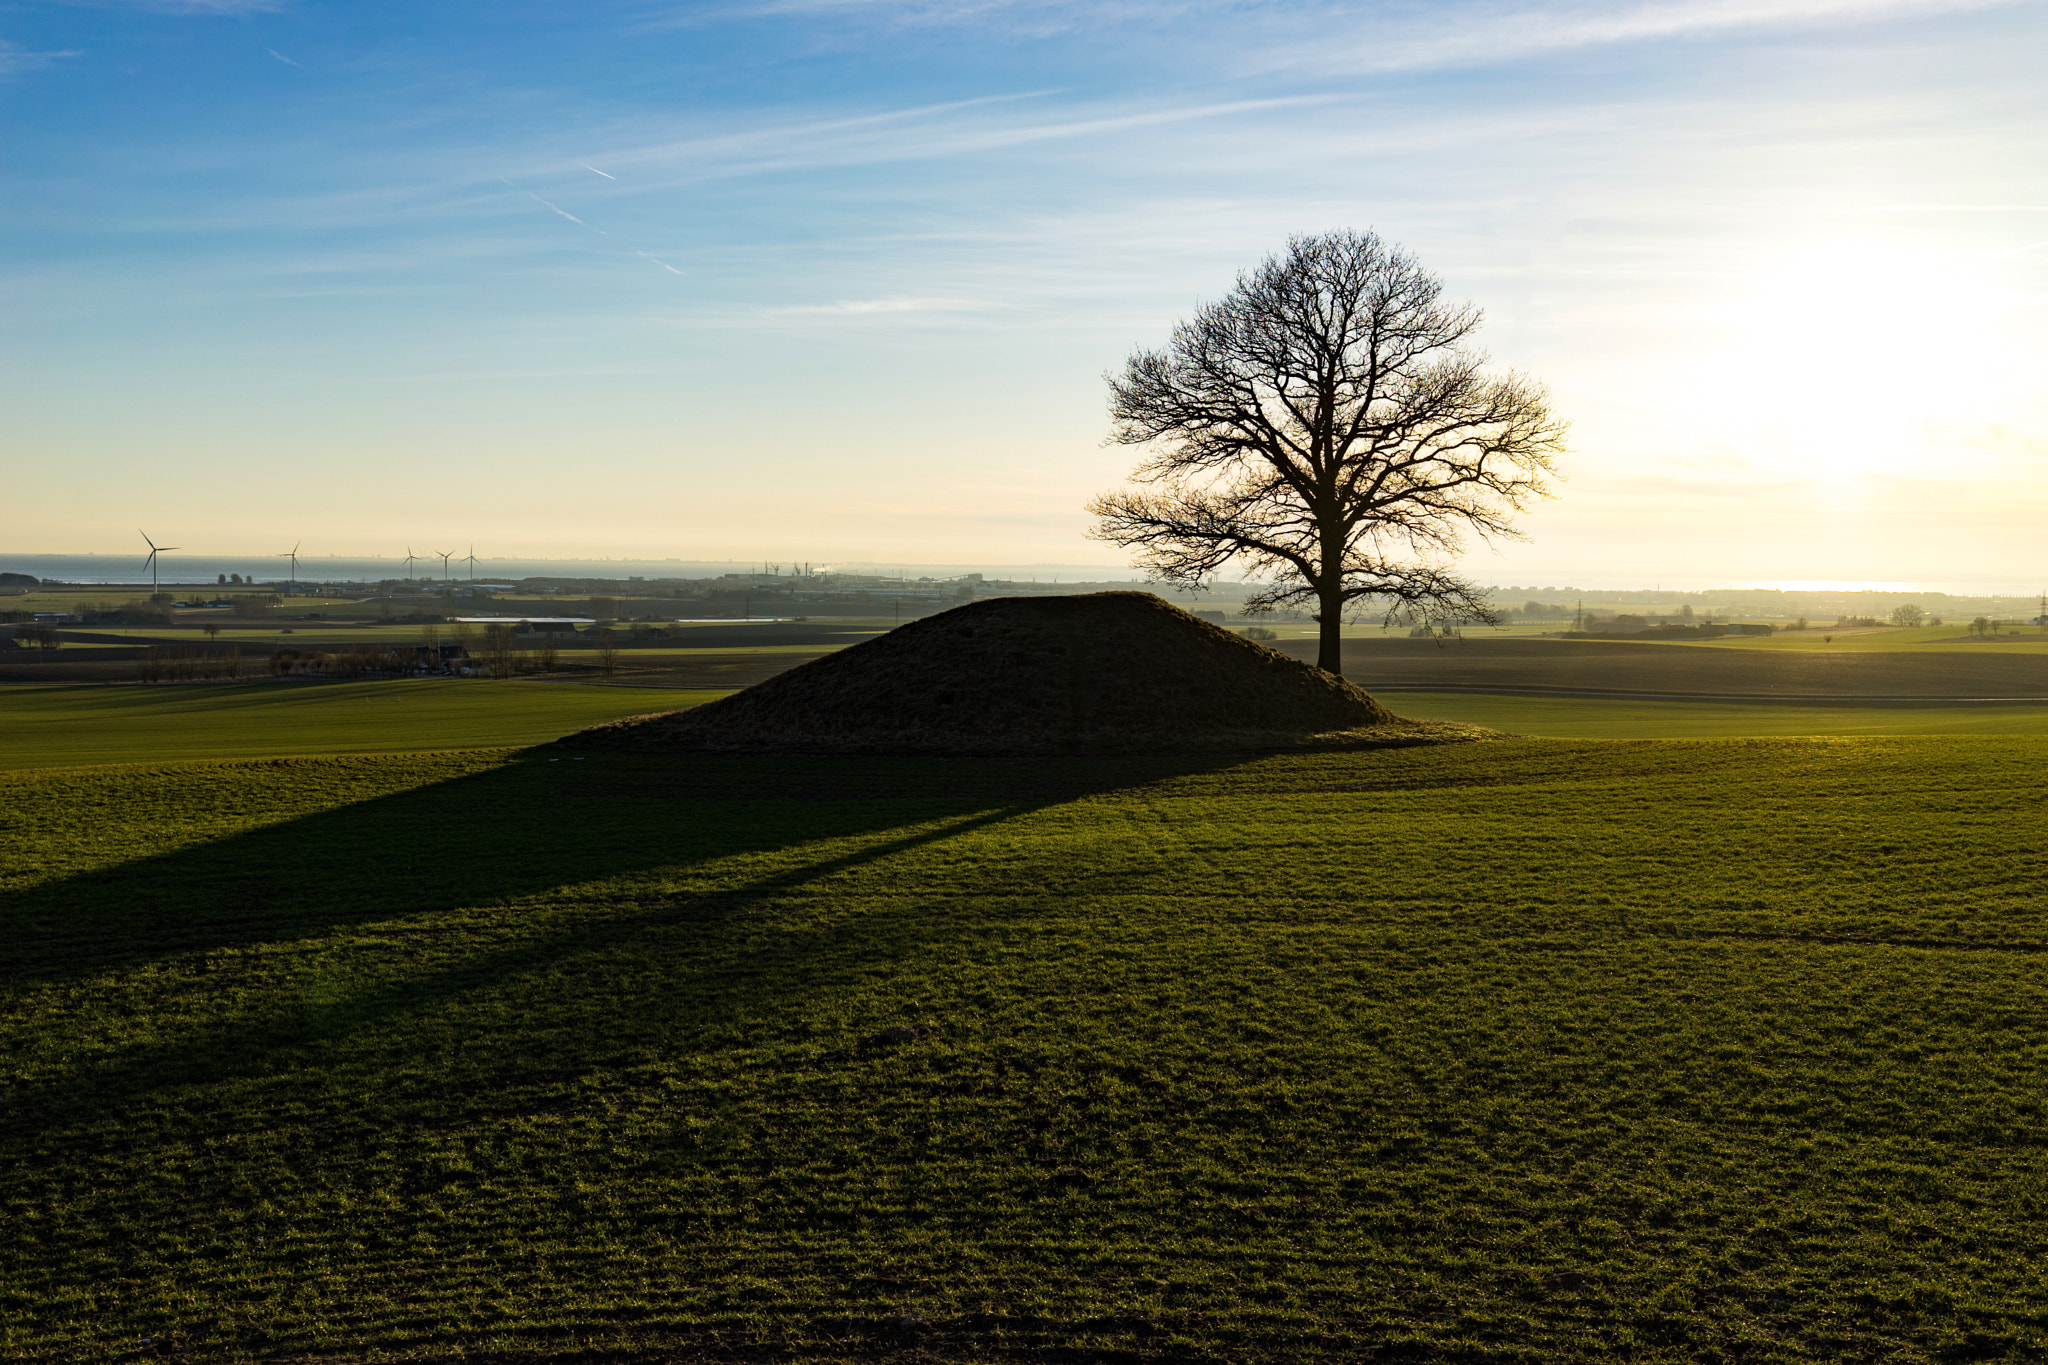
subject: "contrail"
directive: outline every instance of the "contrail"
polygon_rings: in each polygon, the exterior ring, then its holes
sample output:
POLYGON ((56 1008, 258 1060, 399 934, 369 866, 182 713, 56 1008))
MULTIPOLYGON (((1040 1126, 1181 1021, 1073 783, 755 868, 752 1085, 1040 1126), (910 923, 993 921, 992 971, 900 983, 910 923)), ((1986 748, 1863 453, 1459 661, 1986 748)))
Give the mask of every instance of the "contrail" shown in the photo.
POLYGON ((277 60, 284 63, 300 69, 304 69, 301 64, 278 52, 273 48, 266 48, 267 53, 277 60))
POLYGON ((616 177, 607 173, 601 171, 584 163, 576 163, 581 167, 605 178, 609 180, 616 180, 616 177))
POLYGON ((528 190, 528 196, 568 220, 595 232, 604 235, 603 230, 595 229, 580 219, 528 190))
MULTIPOLYGON (((505 177, 499 175, 498 180, 568 220, 598 235, 610 236, 605 230, 598 229, 588 223, 538 195, 515 184, 505 177)), ((633 254, 673 274, 687 278, 687 273, 642 251, 628 247, 633 254)))
POLYGON ((501 176, 499 180, 537 202, 563 217, 599 235, 609 235, 601 229, 597 229, 580 219, 534 193, 523 189, 501 176))

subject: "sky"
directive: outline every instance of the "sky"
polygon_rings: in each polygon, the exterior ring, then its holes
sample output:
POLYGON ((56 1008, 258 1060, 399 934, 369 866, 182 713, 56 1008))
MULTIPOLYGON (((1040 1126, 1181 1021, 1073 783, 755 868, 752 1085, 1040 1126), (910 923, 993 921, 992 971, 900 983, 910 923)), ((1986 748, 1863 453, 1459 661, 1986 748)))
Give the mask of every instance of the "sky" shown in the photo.
POLYGON ((1085 499, 1122 481, 1134 453, 1106 446, 1105 375, 1298 232, 1367 227, 1406 247, 1488 317, 1479 339, 1496 365, 1542 379, 1574 431, 1556 496, 1523 518, 1526 542, 1473 546, 1463 565, 1483 582, 1933 581, 2037 589, 2048 565, 2048 219, 2048 0, 1457 0, 1405 3, 902 0, 387 4, 372 0, 0 1, 0 552, 116 552, 155 539, 213 553, 402 554, 407 544, 474 542, 482 555, 891 563, 1121 565, 1121 551, 1086 539, 1085 499))

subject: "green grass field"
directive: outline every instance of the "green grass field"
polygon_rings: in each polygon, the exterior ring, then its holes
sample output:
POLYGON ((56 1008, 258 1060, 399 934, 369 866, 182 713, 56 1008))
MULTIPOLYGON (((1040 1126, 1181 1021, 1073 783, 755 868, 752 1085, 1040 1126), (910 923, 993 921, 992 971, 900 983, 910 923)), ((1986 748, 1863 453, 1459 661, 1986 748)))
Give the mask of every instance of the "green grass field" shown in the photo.
MULTIPOLYGON (((1448 643, 1390 638, 1345 642, 1345 675, 1367 688, 1398 686, 1421 690, 1452 686, 1510 687, 1618 693, 1715 694, 1791 700, 1802 698, 2048 698, 2048 653, 2032 647, 1993 645, 1978 649, 1762 649, 1621 640, 1470 639, 1448 643)), ((1299 642, 1281 641, 1283 651, 1312 660, 1314 651, 1299 642)))
POLYGON ((1638 743, 1523 741, 1238 761, 1009 762, 641 758, 540 750, 216 762, 0 773, 0 1359, 368 1360, 1883 1361, 2036 1360, 2048 1352, 2048 899, 2041 888, 2048 739, 2026 737, 1638 743))
POLYGON ((454 749, 539 743, 604 720, 685 706, 721 694, 621 687, 584 687, 523 680, 501 681, 435 679, 417 680, 100 687, 0 687, 0 770, 216 757, 454 749))
POLYGON ((1405 716, 1448 720, 1520 734, 1573 739, 1645 739, 1897 735, 2048 735, 2048 702, 2013 705, 1981 704, 1854 705, 1709 702, 1388 690, 1379 695, 1388 707, 1405 716))
MULTIPOLYGON (((302 754, 436 750, 534 744, 619 716, 684 707, 724 694, 720 690, 632 686, 629 672, 614 686, 587 686, 529 679, 217 684, 201 686, 0 687, 0 769, 302 754)), ((1517 734, 1576 739, 1625 739, 1848 735, 2023 735, 2048 733, 2048 705, 1782 705, 1388 690, 1384 699, 1400 714, 1480 725, 1517 734)), ((703 652, 711 662, 782 653, 773 646, 760 651, 703 652)), ((675 664, 663 657, 634 663, 641 670, 675 664)))
POLYGON ((1957 651, 1975 653, 2048 653, 2048 636, 2037 627, 2011 628, 1994 636, 1972 637, 1961 622, 1938 627, 1902 628, 1855 628, 1841 632, 1817 625, 1802 632, 1783 632, 1767 637, 1727 638, 1697 642, 1689 647, 1720 649, 1873 652, 1957 651))

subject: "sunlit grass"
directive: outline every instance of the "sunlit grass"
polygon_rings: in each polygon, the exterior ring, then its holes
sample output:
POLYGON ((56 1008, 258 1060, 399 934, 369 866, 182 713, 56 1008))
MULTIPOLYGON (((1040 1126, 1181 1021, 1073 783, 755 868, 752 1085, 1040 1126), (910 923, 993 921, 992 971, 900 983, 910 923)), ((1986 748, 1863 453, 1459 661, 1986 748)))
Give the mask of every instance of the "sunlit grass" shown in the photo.
POLYGON ((447 749, 533 744, 619 716, 679 708, 723 694, 669 689, 597 688, 529 681, 416 680, 93 687, 0 687, 0 770, 194 758, 447 749))
POLYGON ((1651 739, 1888 735, 2048 735, 2048 703, 2022 705, 1931 703, 1916 705, 1789 704, 1642 700, 1631 698, 1556 697, 1468 692, 1433 692, 1387 689, 1379 695, 1390 708, 1405 716, 1448 720, 1522 734, 1571 739, 1651 739))
POLYGON ((1981 637, 1971 636, 1962 622, 1936 627, 1904 628, 1856 628, 1840 631, 1824 626, 1811 626, 1803 631, 1783 631, 1767 637, 1733 637, 1697 642, 1699 647, 1780 650, 1819 650, 1873 652, 1906 652, 1943 651, 2048 653, 2048 634, 2035 627, 2009 627, 1999 634, 1981 637))

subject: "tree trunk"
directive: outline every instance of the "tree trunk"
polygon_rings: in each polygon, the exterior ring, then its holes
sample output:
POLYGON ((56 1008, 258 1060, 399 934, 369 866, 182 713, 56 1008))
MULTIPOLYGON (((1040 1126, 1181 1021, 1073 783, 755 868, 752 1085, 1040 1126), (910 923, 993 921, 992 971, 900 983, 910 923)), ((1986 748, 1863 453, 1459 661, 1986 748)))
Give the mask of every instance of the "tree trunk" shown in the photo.
POLYGON ((1343 610, 1343 600, 1340 593, 1332 588, 1322 592, 1319 617, 1320 633, 1318 667, 1334 676, 1343 677, 1343 664, 1341 650, 1341 630, 1343 610))

